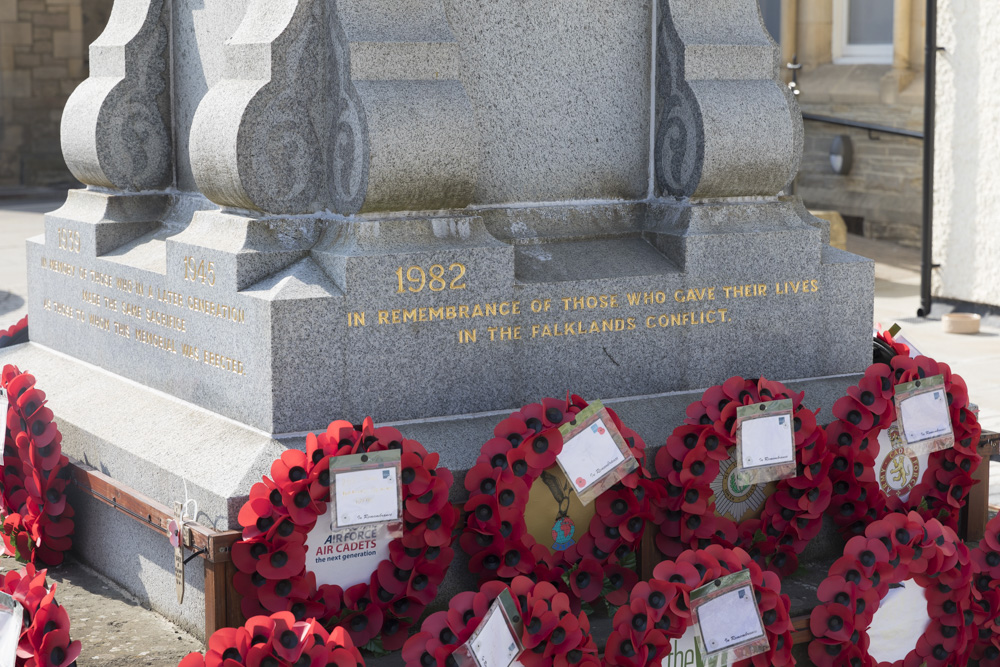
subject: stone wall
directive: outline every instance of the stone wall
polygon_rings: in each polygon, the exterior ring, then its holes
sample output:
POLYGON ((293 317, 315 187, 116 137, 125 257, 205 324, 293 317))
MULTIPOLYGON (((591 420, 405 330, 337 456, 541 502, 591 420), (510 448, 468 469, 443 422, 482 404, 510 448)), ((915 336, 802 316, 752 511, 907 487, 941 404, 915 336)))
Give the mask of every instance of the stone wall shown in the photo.
MULTIPOLYGON (((805 122, 805 145, 802 167, 798 180, 798 193, 810 208, 838 210, 842 215, 864 218, 863 231, 865 237, 892 240, 908 246, 919 246, 921 241, 923 142, 917 139, 874 133, 870 137, 868 131, 810 121, 805 122), (837 134, 851 136, 854 149, 854 163, 849 175, 834 174, 829 157, 832 141, 837 134)), ((919 104, 886 105, 882 104, 827 104, 803 104, 803 112, 914 130, 922 131, 923 109, 919 104)))
POLYGON ((59 126, 62 110, 69 95, 88 74, 87 45, 100 34, 109 16, 112 0, 1 0, 0 5, 0 187, 43 186, 74 182, 63 161, 60 147, 59 126))
POLYGON ((995 76, 1000 63, 1000 34, 996 30, 1000 17, 1000 3, 983 0, 942 0, 939 4, 938 44, 944 49, 937 58, 937 116, 935 178, 934 262, 942 265, 935 273, 934 293, 939 296, 1000 307, 1000 227, 997 223, 997 212, 1000 207, 1000 83, 995 76))

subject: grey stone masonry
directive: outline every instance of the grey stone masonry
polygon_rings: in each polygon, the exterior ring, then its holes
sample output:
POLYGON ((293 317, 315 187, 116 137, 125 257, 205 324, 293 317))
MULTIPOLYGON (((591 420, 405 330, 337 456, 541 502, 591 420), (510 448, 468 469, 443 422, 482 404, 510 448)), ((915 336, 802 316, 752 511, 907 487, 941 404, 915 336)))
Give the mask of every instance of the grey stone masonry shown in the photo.
MULTIPOLYGON (((103 389, 101 409, 53 406, 72 414, 72 451, 161 502, 171 502, 186 483, 200 495, 207 523, 229 527, 253 480, 284 447, 302 447, 303 434, 341 418, 418 426, 423 443, 461 474, 472 464, 494 417, 529 402, 570 393, 614 402, 626 414, 666 405, 642 436, 655 448, 684 416, 672 396, 710 386, 735 374, 776 379, 839 378, 862 371, 869 363, 874 279, 872 262, 829 247, 827 228, 781 191, 798 170, 803 127, 794 101, 777 79, 777 49, 767 36, 754 0, 628 2, 515 0, 174 0, 117 0, 108 30, 95 44, 94 75, 74 93, 64 118, 64 147, 74 173, 89 185, 46 219, 45 234, 27 243, 32 344, 20 352, 50 373, 57 389, 92 368, 103 389), (130 409, 128 430, 103 423, 118 409, 130 409), (137 441, 143 423, 167 432, 153 441, 137 441), (474 422, 474 437, 456 436, 474 422)), ((164 572, 150 598, 165 599, 173 578, 164 572)), ((162 602, 169 615, 191 615, 162 602)))

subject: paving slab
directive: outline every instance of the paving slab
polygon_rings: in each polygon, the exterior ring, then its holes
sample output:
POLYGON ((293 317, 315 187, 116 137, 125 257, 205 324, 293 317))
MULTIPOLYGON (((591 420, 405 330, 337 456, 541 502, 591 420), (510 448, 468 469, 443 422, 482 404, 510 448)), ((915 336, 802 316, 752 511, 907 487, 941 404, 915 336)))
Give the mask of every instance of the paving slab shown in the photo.
MULTIPOLYGON (((79 667, 91 665, 105 667, 175 667, 184 656, 193 651, 200 651, 204 648, 196 638, 180 629, 155 612, 143 607, 124 591, 82 564, 71 560, 58 567, 48 569, 49 583, 57 586, 56 601, 66 608, 70 618, 71 638, 82 642, 82 652, 77 661, 79 667)), ((21 568, 23 564, 4 556, 0 561, 0 573, 21 568)))

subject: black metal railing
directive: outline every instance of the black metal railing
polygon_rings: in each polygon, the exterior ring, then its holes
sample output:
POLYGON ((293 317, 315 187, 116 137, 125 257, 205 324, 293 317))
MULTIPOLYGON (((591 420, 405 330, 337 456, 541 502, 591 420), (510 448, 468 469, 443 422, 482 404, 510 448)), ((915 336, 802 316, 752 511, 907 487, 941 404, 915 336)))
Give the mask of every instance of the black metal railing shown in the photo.
POLYGON ((920 131, 910 130, 872 123, 809 113, 802 114, 804 120, 817 122, 865 130, 871 134, 875 132, 879 133, 912 138, 922 140, 924 139, 924 133, 920 131))

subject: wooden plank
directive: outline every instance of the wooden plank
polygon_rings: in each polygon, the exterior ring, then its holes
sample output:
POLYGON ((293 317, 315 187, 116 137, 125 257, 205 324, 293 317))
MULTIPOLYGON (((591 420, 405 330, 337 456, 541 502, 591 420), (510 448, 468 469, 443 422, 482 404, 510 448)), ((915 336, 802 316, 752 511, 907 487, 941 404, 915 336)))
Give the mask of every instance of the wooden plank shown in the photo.
MULTIPOLYGON (((173 517, 172 510, 161 503, 135 490, 121 484, 104 474, 84 464, 71 459, 69 465, 74 485, 82 491, 166 536, 168 531, 168 525, 173 517)), ((185 546, 196 552, 203 551, 200 556, 212 562, 225 562, 231 560, 231 548, 233 543, 240 539, 241 531, 217 531, 194 522, 185 527, 189 529, 190 539, 185 534, 185 546)))
MULTIPOLYGON (((965 532, 964 539, 968 542, 978 542, 983 538, 988 520, 988 512, 990 492, 990 459, 988 454, 983 456, 980 464, 971 475, 976 482, 970 490, 965 516, 965 532)), ((982 454, 982 446, 979 450, 982 454)))
POLYGON ((812 641, 813 637, 809 625, 810 615, 804 615, 792 619, 793 631, 791 635, 793 645, 806 644, 812 641))
POLYGON ((241 595, 237 592, 232 584, 236 571, 236 567, 232 560, 218 565, 225 568, 225 579, 229 584, 227 594, 227 625, 230 627, 238 627, 244 625, 247 620, 242 612, 241 603, 241 595))
POLYGON ((661 561, 661 556, 658 551, 655 544, 655 535, 658 529, 654 524, 648 521, 643 536, 640 546, 637 570, 641 581, 647 581, 652 578, 654 568, 661 561))
POLYGON ((981 433, 978 451, 983 457, 1000 454, 1000 433, 985 430, 981 433))
POLYGON ((232 580, 226 576, 227 570, 227 563, 215 562, 205 559, 204 564, 205 627, 205 637, 211 636, 215 631, 228 625, 228 600, 229 592, 232 587, 232 580))

